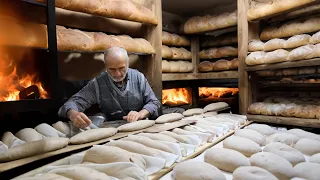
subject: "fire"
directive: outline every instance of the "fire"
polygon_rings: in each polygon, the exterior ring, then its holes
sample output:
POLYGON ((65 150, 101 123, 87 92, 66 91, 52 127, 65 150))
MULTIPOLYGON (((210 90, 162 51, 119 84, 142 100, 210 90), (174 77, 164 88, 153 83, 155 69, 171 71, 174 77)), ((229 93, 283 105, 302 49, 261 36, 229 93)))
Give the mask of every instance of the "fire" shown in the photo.
POLYGON ((189 104, 190 103, 189 101, 191 97, 188 96, 190 96, 188 91, 187 88, 177 88, 175 89, 168 89, 162 90, 162 104, 175 105, 189 104))
POLYGON ((199 90, 199 97, 204 97, 202 98, 209 97, 228 97, 236 95, 239 91, 239 89, 237 88, 212 88, 204 87, 200 87, 199 90))

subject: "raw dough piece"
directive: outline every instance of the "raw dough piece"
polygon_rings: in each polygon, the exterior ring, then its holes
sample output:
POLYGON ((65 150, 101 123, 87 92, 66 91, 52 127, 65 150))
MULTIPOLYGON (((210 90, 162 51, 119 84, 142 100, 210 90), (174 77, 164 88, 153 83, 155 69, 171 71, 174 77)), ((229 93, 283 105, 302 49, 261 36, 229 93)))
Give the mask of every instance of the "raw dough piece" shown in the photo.
POLYGON ((284 45, 286 41, 284 39, 280 39, 276 38, 274 39, 272 39, 268 41, 264 44, 264 51, 271 51, 279 49, 283 49, 284 47, 284 45))
POLYGON ((108 146, 113 146, 118 147, 122 149, 127 150, 127 151, 139 154, 141 154, 149 156, 157 157, 158 153, 153 149, 146 146, 142 144, 131 141, 123 140, 116 140, 118 141, 113 141, 106 144, 108 146))
POLYGON ((233 173, 233 180, 278 180, 278 178, 273 175, 273 174, 266 170, 259 167, 253 166, 244 166, 237 168, 233 173))
POLYGON ((254 130, 250 129, 238 129, 240 130, 236 130, 234 135, 237 136, 238 136, 250 139, 257 143, 261 146, 264 146, 266 144, 266 140, 264 136, 260 133, 254 130))
POLYGON ((8 131, 4 133, 1 139, 1 141, 5 144, 6 144, 9 149, 22 144, 26 143, 26 142, 21 140, 12 134, 12 133, 8 131))
POLYGON ((273 134, 277 131, 276 130, 269 126, 264 124, 250 124, 250 125, 246 127, 246 128, 254 130, 261 133, 262 134, 266 136, 268 136, 273 134))
POLYGON ((203 113, 204 110, 201 108, 191 108, 193 109, 189 109, 183 112, 183 115, 186 117, 195 115, 199 115, 203 113))
POLYGON ((171 59, 173 58, 173 53, 169 47, 164 45, 162 45, 162 58, 166 58, 171 59))
POLYGON ((204 161, 208 163, 213 165, 221 170, 228 172, 232 172, 239 167, 244 166, 250 166, 250 162, 249 159, 239 152, 231 149, 221 148, 211 148, 205 152, 204 157, 204 161))
POLYGON ((218 102, 216 103, 212 103, 207 105, 203 108, 204 112, 218 111, 219 110, 229 107, 229 105, 227 103, 223 102, 218 102))
POLYGON ((50 173, 46 173, 44 174, 38 175, 31 177, 27 177, 17 178, 17 180, 72 180, 72 179, 56 174, 50 173))
POLYGON ((291 129, 286 132, 294 135, 295 135, 300 138, 307 138, 314 139, 320 141, 320 135, 306 131, 305 131, 301 129, 293 128, 295 129, 291 129))
POLYGON ((213 66, 214 64, 212 62, 208 61, 202 61, 201 63, 200 61, 198 68, 200 72, 209 72, 213 71, 213 66))
POLYGON ((125 124, 118 127, 118 132, 128 132, 135 131, 147 128, 152 126, 156 123, 155 122, 154 120, 141 120, 137 121, 125 124))
POLYGON ((15 136, 22 140, 26 142, 31 142, 40 140, 44 138, 44 136, 39 133, 35 130, 31 128, 25 128, 21 130, 16 133, 15 136))
POLYGON ((208 112, 204 113, 204 117, 210 117, 214 116, 218 114, 216 111, 210 111, 212 112, 208 112))
POLYGON ((233 136, 229 137, 223 141, 223 147, 226 148, 235 150, 239 152, 248 157, 249 157, 254 154, 262 151, 261 147, 255 142, 249 139, 241 137, 236 136, 233 136))
POLYGON ((285 144, 278 142, 272 142, 265 146, 263 150, 265 152, 270 152, 280 156, 286 159, 287 160, 294 166, 299 163, 304 162, 306 161, 304 156, 302 153, 295 149, 285 144))
POLYGON ((302 46, 292 50, 288 55, 287 60, 292 61, 300 60, 309 59, 314 57, 314 45, 304 45, 306 46, 302 46))
POLYGON ((53 127, 57 130, 61 132, 67 136, 70 137, 71 135, 71 130, 69 124, 61 121, 59 121, 57 122, 53 124, 52 123, 52 127, 53 127))
POLYGON ((146 168, 146 163, 144 159, 138 154, 134 154, 130 152, 120 148, 111 146, 94 146, 87 151, 86 152, 84 156, 83 162, 89 162, 93 163, 102 164, 117 162, 131 162, 136 164, 140 167, 145 170, 146 168))
POLYGON ((34 128, 36 131, 43 135, 47 137, 66 137, 66 135, 61 132, 58 131, 54 128, 48 124, 44 123, 42 123, 40 124, 34 128))
POLYGON ((291 49, 305 45, 309 44, 309 39, 310 41, 311 36, 307 34, 302 34, 298 35, 295 35, 286 40, 285 45, 284 43, 284 48, 287 49, 291 49))
POLYGON ((289 52, 283 49, 280 49, 266 53, 266 55, 264 57, 264 63, 269 64, 281 62, 283 62, 287 61, 287 59, 289 52))
POLYGON ((82 144, 99 140, 112 136, 117 133, 117 129, 115 128, 99 128, 97 129, 90 129, 82 132, 78 134, 77 134, 71 138, 70 139, 70 143, 73 144, 82 144))
POLYGON ((171 137, 182 143, 191 144, 193 143, 188 139, 188 138, 181 135, 177 134, 173 132, 167 131, 163 131, 159 133, 162 134, 163 134, 171 137))
POLYGON ((251 52, 259 51, 263 51, 264 47, 264 43, 260 40, 256 39, 252 39, 249 43, 248 47, 248 51, 251 52))
POLYGON ((178 113, 168 113, 170 114, 165 114, 158 117, 155 121, 157 123, 167 123, 176 121, 181 120, 184 116, 182 114, 178 113))
POLYGON ((310 180, 319 180, 320 174, 320 164, 307 162, 302 162, 304 163, 297 164, 294 168, 295 174, 296 172, 296 177, 304 178, 310 180))
POLYGON ((103 173, 93 169, 84 167, 76 166, 72 167, 66 167, 54 169, 48 172, 48 173, 52 173, 60 175, 71 179, 82 180, 87 180, 91 179, 98 180, 110 180, 109 176, 103 173))
POLYGON ((271 143, 272 142, 278 142, 286 144, 290 146, 294 146, 299 140, 299 137, 298 137, 294 135, 293 134, 280 132, 281 133, 276 133, 271 135, 266 138, 267 144, 271 143))
POLYGON ((123 140, 132 141, 142 144, 148 147, 156 149, 170 153, 174 153, 170 147, 163 143, 156 140, 154 140, 145 136, 130 135, 127 137, 123 138, 123 140))
POLYGON ((272 153, 268 152, 262 152, 255 154, 250 157, 250 161, 252 166, 257 166, 262 168, 268 171, 274 175, 281 180, 285 180, 289 179, 295 175, 294 172, 293 167, 290 162, 285 159, 282 157, 272 153))
POLYGON ((226 180, 226 179, 222 172, 217 168, 209 163, 191 160, 187 160, 180 163, 176 165, 173 169, 173 178, 176 180, 226 180))
POLYGON ((62 148, 68 145, 70 139, 66 138, 62 138, 58 137, 60 138, 46 138, 41 140, 25 143, 10 149, 5 153, 1 153, 0 156, 0 162, 12 161, 15 160, 40 154, 57 150, 62 148))
POLYGON ((302 138, 304 139, 301 139, 295 144, 294 148, 298 150, 302 153, 306 155, 307 155, 311 156, 315 154, 320 153, 320 141, 319 141, 312 139, 302 138))
POLYGON ((264 64, 265 62, 264 58, 266 54, 265 52, 261 51, 255 51, 257 52, 253 52, 248 55, 245 60, 246 64, 249 65, 257 65, 264 64))
POLYGON ((142 133, 138 134, 138 136, 142 136, 147 137, 151 139, 156 140, 164 141, 176 143, 178 142, 177 140, 169 136, 163 134, 157 133, 142 133))
POLYGON ((315 44, 320 43, 320 31, 312 35, 309 41, 311 44, 315 44))
POLYGON ((316 163, 320 164, 320 153, 318 153, 313 155, 309 158, 309 162, 316 163))

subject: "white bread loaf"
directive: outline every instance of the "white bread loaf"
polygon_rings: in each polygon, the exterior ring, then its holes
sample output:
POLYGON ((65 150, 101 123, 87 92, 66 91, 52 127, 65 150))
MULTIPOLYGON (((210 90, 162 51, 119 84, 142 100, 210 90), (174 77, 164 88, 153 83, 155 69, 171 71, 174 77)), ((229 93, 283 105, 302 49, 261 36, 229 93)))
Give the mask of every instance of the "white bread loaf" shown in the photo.
POLYGON ((201 72, 209 72, 213 71, 213 64, 215 64, 209 61, 203 61, 199 63, 198 70, 201 72))
POLYGON ((173 53, 169 47, 165 45, 162 45, 162 58, 166 58, 171 59, 173 58, 173 53))
POLYGON ((173 33, 169 33, 164 31, 162 31, 162 43, 163 45, 174 46, 190 46, 191 44, 190 40, 188 40, 185 36, 181 36, 173 33))
POLYGON ((157 25, 158 23, 157 17, 155 15, 151 10, 143 6, 133 2, 129 0, 114 0, 96 1, 90 2, 84 1, 60 0, 56 0, 55 5, 60 8, 74 11, 103 16, 107 17, 134 21, 138 22, 149 23, 157 25))
POLYGON ((302 46, 295 49, 291 51, 288 55, 287 60, 292 61, 300 60, 309 59, 314 57, 314 45, 304 45, 306 46, 302 46))
POLYGON ((276 39, 272 39, 268 41, 264 44, 264 46, 263 50, 266 51, 271 51, 279 49, 283 49, 284 47, 284 45, 286 41, 284 39, 274 38, 276 39))
POLYGON ((263 59, 264 59, 264 63, 268 64, 281 62, 285 62, 287 59, 289 52, 283 49, 279 49, 274 51, 273 51, 266 53, 266 54, 263 59))
POLYGON ((259 51, 263 51, 264 47, 264 43, 260 40, 256 39, 251 39, 253 40, 250 40, 248 47, 248 51, 252 52, 259 51))
POLYGON ((311 44, 315 44, 320 43, 320 31, 318 31, 318 32, 312 35, 309 41, 311 44))
POLYGON ((246 64, 249 65, 257 65, 264 64, 265 62, 264 58, 266 55, 266 53, 262 51, 255 51, 257 52, 253 52, 248 55, 245 60, 246 64))
POLYGON ((255 180, 267 180, 265 179, 272 180, 278 180, 278 178, 276 177, 268 171, 262 168, 254 166, 242 166, 238 168, 233 172, 233 180, 246 180, 250 179, 255 180))
POLYGON ((162 73, 167 73, 171 72, 171 67, 169 62, 165 60, 162 60, 162 73))
POLYGON ((290 49, 298 47, 309 44, 309 39, 310 41, 311 36, 307 34, 302 34, 298 35, 295 35, 286 40, 285 45, 284 43, 284 48, 286 49, 290 49))
POLYGON ((230 69, 231 67, 231 62, 227 60, 220 60, 216 61, 213 65, 213 71, 225 71, 230 69))

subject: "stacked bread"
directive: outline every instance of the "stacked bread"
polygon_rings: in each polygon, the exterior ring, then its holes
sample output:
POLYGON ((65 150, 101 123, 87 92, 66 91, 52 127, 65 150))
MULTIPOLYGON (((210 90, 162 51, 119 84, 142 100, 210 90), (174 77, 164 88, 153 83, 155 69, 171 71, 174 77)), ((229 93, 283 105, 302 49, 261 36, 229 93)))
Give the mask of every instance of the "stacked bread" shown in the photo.
POLYGON ((162 31, 162 43, 163 45, 172 46, 190 46, 191 44, 190 40, 187 37, 178 35, 178 34, 166 32, 164 31, 162 31))
POLYGON ((196 16, 187 20, 183 27, 184 33, 189 34, 199 33, 204 32, 210 31, 223 28, 234 26, 237 24, 237 11, 235 11, 231 13, 225 13, 217 15, 196 16))
POLYGON ((226 57, 233 57, 238 55, 238 49, 231 46, 225 46, 223 47, 215 48, 203 49, 203 50, 199 52, 199 58, 202 59, 214 59, 226 57))
POLYGON ((276 84, 280 82, 281 83, 320 83, 320 79, 299 79, 287 78, 283 78, 279 81, 270 81, 270 83, 276 83, 276 84))
POLYGON ((114 46, 123 47, 129 52, 141 53, 150 54, 154 54, 155 50, 154 49, 149 42, 142 38, 132 38, 127 35, 108 35, 104 33, 100 32, 87 32, 75 29, 67 28, 61 26, 57 26, 56 30, 57 36, 57 42, 58 50, 75 51, 103 51, 108 48, 114 46))
POLYGON ((92 1, 88 1, 82 0, 84 1, 61 0, 55 0, 56 7, 64 9, 96 15, 101 16, 126 20, 134 21, 144 23, 149 23, 157 25, 158 23, 157 17, 155 15, 150 9, 134 2, 129 0, 116 0, 92 1))
POLYGON ((221 71, 234 70, 238 69, 238 63, 239 65, 238 58, 234 58, 234 59, 230 61, 228 60, 218 60, 214 62, 207 61, 203 61, 199 63, 198 71, 199 70, 200 72, 204 72, 221 71))
POLYGON ((193 70, 193 64, 191 62, 178 60, 174 61, 172 61, 162 60, 162 73, 183 73, 192 72, 193 70))
POLYGON ((250 3, 247 15, 248 15, 248 20, 253 20, 261 18, 286 11, 292 9, 305 5, 306 5, 317 0, 301 0, 297 1, 285 0, 250 0, 249 3, 250 3))
POLYGON ((264 77, 281 76, 299 75, 316 74, 320 73, 320 68, 318 67, 303 67, 301 68, 292 68, 276 70, 272 71, 273 70, 259 71, 258 70, 258 75, 264 77))
POLYGON ((162 45, 162 58, 176 60, 190 60, 192 59, 192 55, 191 52, 182 47, 178 48, 174 47, 169 47, 165 45, 162 45))
POLYGON ((248 113, 252 114, 256 114, 272 116, 280 116, 289 117, 306 118, 311 119, 320 118, 320 108, 319 99, 315 98, 277 98, 271 97, 273 98, 268 98, 262 102, 259 102, 251 104, 248 109, 248 113))
POLYGON ((228 33, 217 37, 213 36, 202 36, 200 39, 200 47, 215 47, 220 46, 233 45, 238 43, 237 34, 238 33, 228 33))

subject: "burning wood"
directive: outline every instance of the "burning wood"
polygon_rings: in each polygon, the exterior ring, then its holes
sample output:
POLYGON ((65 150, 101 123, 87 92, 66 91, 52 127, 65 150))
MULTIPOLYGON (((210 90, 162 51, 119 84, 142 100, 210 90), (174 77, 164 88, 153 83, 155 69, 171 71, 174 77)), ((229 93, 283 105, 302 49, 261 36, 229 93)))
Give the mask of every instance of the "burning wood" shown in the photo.
POLYGON ((177 106, 189 104, 191 103, 191 97, 190 93, 187 88, 177 88, 175 89, 168 89, 162 90, 162 104, 172 106, 177 106))
POLYGON ((28 87, 19 92, 19 98, 20 100, 25 99, 39 99, 40 97, 40 93, 39 89, 36 85, 32 85, 28 87))
POLYGON ((216 88, 200 87, 199 90, 199 97, 202 98, 216 97, 217 98, 226 98, 234 96, 237 94, 238 94, 239 90, 238 88, 216 88))

